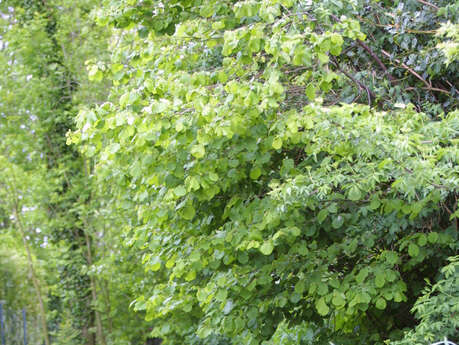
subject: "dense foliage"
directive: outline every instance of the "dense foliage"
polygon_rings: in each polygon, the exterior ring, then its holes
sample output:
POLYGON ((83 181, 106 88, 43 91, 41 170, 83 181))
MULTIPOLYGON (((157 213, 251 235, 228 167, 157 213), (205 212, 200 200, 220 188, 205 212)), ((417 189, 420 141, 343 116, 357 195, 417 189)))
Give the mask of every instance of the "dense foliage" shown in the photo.
MULTIPOLYGON (((119 307, 128 316, 136 320, 127 309, 132 297, 120 295, 115 289, 116 302, 110 303, 109 282, 102 275, 96 276, 92 267, 109 248, 116 248, 117 243, 106 238, 107 242, 102 242, 104 224, 91 220, 100 202, 88 176, 92 163, 78 153, 77 148, 66 145, 65 133, 74 126, 74 118, 81 104, 98 102, 105 97, 106 91, 89 81, 85 63, 90 58, 105 59, 109 32, 96 26, 90 14, 96 2, 63 0, 50 3, 39 1, 22 2, 16 1, 1 2, 2 30, 0 109, 0 196, 1 232, 6 244, 2 244, 2 254, 6 251, 11 255, 10 261, 2 260, 2 292, 0 296, 10 308, 28 307, 30 312, 40 313, 40 320, 46 320, 41 330, 47 343, 71 344, 69 334, 73 334, 80 344, 104 344, 104 338, 102 321, 112 326, 110 314, 119 307), (28 256, 27 265, 22 264, 28 256), (19 248, 13 250, 15 242, 19 248), (105 317, 99 316, 103 310, 105 317)), ((143 333, 123 337, 133 340, 143 338, 143 333)), ((122 340, 124 333, 112 332, 122 340)))
MULTIPOLYGON (((0 146, 5 168, 0 173, 5 202, 0 203, 1 231, 14 240, 20 231, 25 248, 32 253, 26 263, 38 282, 47 308, 48 326, 55 329, 57 344, 138 344, 150 336, 163 338, 166 344, 370 344, 423 344, 446 337, 459 342, 458 281, 459 112, 458 106, 459 1, 296 0, 184 0, 158 1, 114 0, 73 2, 60 0, 50 5, 44 1, 14 2, 4 7, 2 62, 6 62, 0 89, 0 132, 8 139, 0 146), (27 232, 15 221, 22 216, 28 223, 27 232), (20 189, 10 174, 24 176, 20 189), (30 199, 31 207, 14 206, 30 199)), ((9 281, 18 281, 8 268, 9 281)))

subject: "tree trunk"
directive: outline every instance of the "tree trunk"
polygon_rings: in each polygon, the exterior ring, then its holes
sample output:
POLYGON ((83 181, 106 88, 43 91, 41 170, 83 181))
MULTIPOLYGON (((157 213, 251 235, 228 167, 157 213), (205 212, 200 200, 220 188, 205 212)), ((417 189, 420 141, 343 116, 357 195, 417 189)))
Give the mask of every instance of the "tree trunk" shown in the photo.
MULTIPOLYGON (((91 292, 93 305, 94 305, 97 338, 101 345, 106 345, 106 341, 103 332, 102 323, 101 319, 100 314, 96 307, 97 297, 97 287, 96 280, 94 276, 90 275, 91 292)), ((87 256, 88 266, 92 266, 93 262, 92 259, 91 246, 91 242, 86 230, 85 228, 84 233, 86 242, 87 252, 87 256)))

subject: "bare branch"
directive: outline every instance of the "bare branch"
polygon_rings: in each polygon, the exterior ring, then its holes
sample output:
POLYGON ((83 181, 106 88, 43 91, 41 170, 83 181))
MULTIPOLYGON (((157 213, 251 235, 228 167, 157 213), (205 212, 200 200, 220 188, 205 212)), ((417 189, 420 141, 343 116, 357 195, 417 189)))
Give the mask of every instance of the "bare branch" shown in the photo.
POLYGON ((360 88, 358 89, 365 89, 367 94, 368 103, 369 107, 371 104, 371 100, 376 98, 375 94, 364 84, 358 80, 353 77, 352 75, 340 68, 339 64, 336 59, 332 56, 332 62, 338 70, 342 73, 352 81, 360 88))
MULTIPOLYGON (((394 58, 393 61, 394 61, 413 75, 418 79, 423 82, 426 86, 424 89, 432 91, 440 92, 442 93, 449 94, 451 93, 447 90, 443 89, 434 87, 432 87, 432 84, 423 78, 415 71, 404 63, 399 60, 394 58)), ((387 51, 383 50, 381 52, 387 57, 391 60, 391 56, 387 51)))
POLYGON ((370 55, 377 63, 387 76, 392 83, 396 83, 396 79, 389 73, 387 68, 385 65, 378 56, 374 53, 372 49, 362 41, 361 40, 357 40, 357 42, 363 49, 367 51, 370 55))
MULTIPOLYGON (((391 83, 395 83, 396 79, 389 73, 387 68, 383 62, 381 60, 374 52, 371 48, 362 41, 358 39, 356 41, 363 49, 369 53, 369 54, 376 62, 387 76, 391 82, 391 83)), ((333 15, 329 15, 336 21, 341 22, 339 18, 336 16, 332 14, 333 15)))
POLYGON ((424 0, 416 0, 420 3, 430 7, 436 10, 436 12, 439 8, 439 7, 435 5, 424 0))

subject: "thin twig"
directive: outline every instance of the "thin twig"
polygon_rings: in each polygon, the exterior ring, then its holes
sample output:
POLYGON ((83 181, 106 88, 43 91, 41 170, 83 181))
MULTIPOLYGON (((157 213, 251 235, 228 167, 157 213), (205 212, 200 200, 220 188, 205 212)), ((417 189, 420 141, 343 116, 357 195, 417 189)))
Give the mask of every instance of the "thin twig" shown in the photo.
POLYGON ((424 0, 417 0, 418 2, 430 7, 436 10, 436 12, 439 8, 439 7, 435 5, 424 0))
POLYGON ((371 48, 362 41, 361 40, 357 40, 357 42, 362 48, 368 52, 373 59, 374 59, 384 72, 392 83, 396 83, 396 79, 389 73, 387 68, 385 65, 373 51, 371 48))
MULTIPOLYGON (((446 90, 440 88, 430 87, 423 87, 420 89, 431 91, 435 91, 447 94, 449 94, 450 93, 446 90)), ((404 89, 407 91, 410 91, 418 89, 414 87, 413 87, 409 87, 404 89)), ((457 90, 456 92, 458 92, 457 90)))
POLYGON ((376 98, 374 94, 368 87, 358 80, 353 77, 353 76, 342 69, 340 67, 338 63, 334 57, 332 57, 332 62, 341 73, 342 73, 352 81, 356 84, 358 85, 359 89, 365 89, 367 93, 368 103, 368 105, 371 105, 371 100, 372 98, 376 98))
MULTIPOLYGON (((406 69, 420 80, 429 88, 430 88, 433 86, 423 78, 416 72, 411 68, 404 63, 399 60, 395 58, 393 60, 399 64, 401 64, 402 67, 406 69)), ((384 55, 390 59, 391 59, 391 55, 387 52, 385 50, 381 50, 381 51, 384 55)))
MULTIPOLYGON (((392 60, 401 65, 401 66, 412 74, 426 85, 426 90, 435 91, 447 94, 450 94, 450 92, 446 90, 440 88, 432 87, 432 84, 423 78, 415 71, 404 63, 399 60, 395 58, 392 60)), ((385 50, 381 50, 381 51, 384 55, 390 59, 391 59, 391 55, 386 51, 385 50)))
MULTIPOLYGON (((390 28, 399 29, 399 25, 389 24, 380 24, 380 22, 376 23, 373 22, 358 15, 355 16, 357 17, 360 21, 372 26, 386 29, 390 28)), ((437 30, 424 30, 406 29, 405 27, 404 32, 418 34, 433 34, 437 33, 437 30)))
MULTIPOLYGON (((387 74, 387 76, 391 82, 391 83, 395 83, 396 81, 394 77, 388 72, 388 68, 385 65, 372 49, 362 41, 358 39, 356 41, 364 50, 368 52, 370 56, 374 59, 383 71, 386 76, 387 74)), ((341 22, 339 18, 332 14, 330 15, 336 22, 341 22)))

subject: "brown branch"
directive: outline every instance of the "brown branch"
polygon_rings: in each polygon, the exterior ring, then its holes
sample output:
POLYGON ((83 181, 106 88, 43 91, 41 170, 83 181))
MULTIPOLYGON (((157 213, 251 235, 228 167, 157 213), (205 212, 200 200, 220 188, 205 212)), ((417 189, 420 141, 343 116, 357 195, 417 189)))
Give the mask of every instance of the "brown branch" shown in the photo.
MULTIPOLYGON (((430 88, 433 86, 423 78, 416 72, 411 68, 404 63, 399 60, 395 58, 393 60, 399 64, 401 64, 401 66, 407 70, 412 74, 418 78, 420 80, 429 88, 430 88)), ((391 55, 387 52, 385 50, 381 50, 381 51, 384 55, 390 59, 391 59, 391 55)))
POLYGON ((396 79, 389 73, 387 68, 383 62, 381 60, 374 52, 371 48, 362 41, 358 39, 357 42, 363 49, 367 51, 370 55, 377 63, 387 76, 392 83, 396 83, 396 79))
POLYGON ((340 68, 339 64, 338 63, 334 57, 332 57, 332 62, 341 73, 342 73, 352 81, 359 86, 359 95, 360 93, 360 89, 365 89, 367 93, 368 103, 370 106, 371 104, 371 100, 372 98, 376 98, 375 94, 364 84, 358 80, 353 77, 352 75, 340 68))
POLYGON ((438 189, 448 189, 448 186, 436 184, 435 183, 431 183, 432 186, 438 189))
MULTIPOLYGON (((424 89, 432 91, 441 92, 441 93, 450 94, 450 92, 446 90, 439 88, 432 87, 428 88, 422 88, 424 89)), ((458 93, 457 89, 456 92, 457 93, 458 93)))
POLYGON ((310 67, 302 66, 300 67, 299 67, 291 69, 286 69, 284 73, 289 74, 291 74, 299 72, 305 70, 306 70, 310 67))
MULTIPOLYGON (((393 28, 397 30, 399 29, 399 25, 389 24, 381 24, 378 20, 378 23, 375 23, 358 15, 355 16, 360 20, 360 21, 372 26, 386 29, 389 28, 393 28)), ((424 30, 406 29, 406 27, 403 31, 408 33, 421 34, 433 34, 437 33, 437 30, 424 30)))
MULTIPOLYGON (((394 85, 395 81, 396 82, 395 78, 389 73, 387 68, 383 62, 381 60, 374 52, 371 48, 362 41, 358 39, 356 41, 364 50, 368 52, 371 57, 373 58, 383 71, 384 73, 394 85)), ((341 22, 339 18, 332 14, 330 15, 336 22, 341 22)))
MULTIPOLYGON (((450 94, 450 92, 446 90, 440 88, 432 87, 432 84, 423 78, 415 71, 404 63, 399 60, 395 58, 392 60, 398 63, 402 67, 408 71, 425 84, 426 86, 424 89, 432 91, 435 91, 447 94, 450 94)), ((384 55, 390 59, 392 59, 391 58, 390 54, 386 51, 385 50, 381 50, 381 51, 384 55)))
POLYGON ((439 10, 439 7, 435 5, 424 0, 416 0, 420 3, 430 7, 436 10, 436 11, 439 10))
MULTIPOLYGON (((440 92, 446 94, 451 94, 448 91, 440 88, 430 87, 423 87, 420 89, 431 91, 435 91, 440 92)), ((414 87, 409 87, 404 89, 407 91, 416 90, 416 88, 414 87)), ((459 91, 456 90, 456 93, 459 93, 459 91)))

